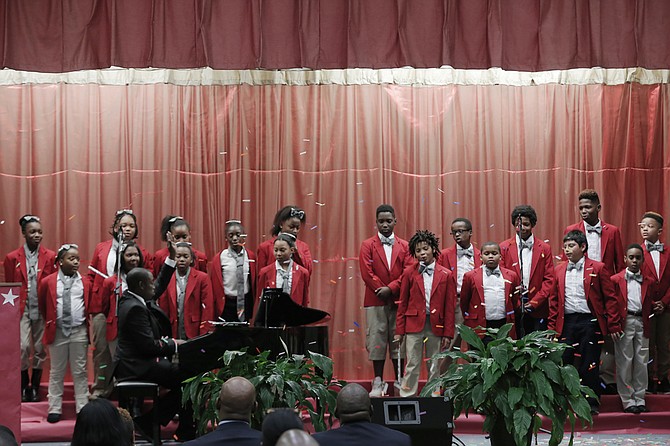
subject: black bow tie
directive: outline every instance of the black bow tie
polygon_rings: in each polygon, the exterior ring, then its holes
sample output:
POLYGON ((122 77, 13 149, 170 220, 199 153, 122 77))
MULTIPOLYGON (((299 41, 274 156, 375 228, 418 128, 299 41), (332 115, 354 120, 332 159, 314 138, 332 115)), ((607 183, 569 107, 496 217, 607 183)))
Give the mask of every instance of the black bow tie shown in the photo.
POLYGON ((493 275, 498 276, 496 277, 501 277, 501 273, 499 269, 489 270, 491 269, 485 268, 485 270, 487 277, 493 275))
POLYGON ((594 233, 601 234, 602 232, 602 228, 601 226, 597 226, 591 227, 592 226, 587 226, 586 229, 587 233, 594 233))

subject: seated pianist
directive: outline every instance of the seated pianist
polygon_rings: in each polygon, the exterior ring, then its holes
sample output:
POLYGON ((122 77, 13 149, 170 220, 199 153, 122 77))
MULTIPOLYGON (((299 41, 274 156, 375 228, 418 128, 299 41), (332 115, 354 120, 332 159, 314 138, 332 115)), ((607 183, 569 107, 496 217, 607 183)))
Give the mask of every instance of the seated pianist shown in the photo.
MULTIPOLYGON (((170 257, 161 269, 155 284, 151 271, 141 268, 135 268, 127 274, 127 289, 121 297, 118 308, 119 328, 118 344, 115 360, 115 376, 119 381, 134 380, 153 382, 170 390, 161 400, 159 406, 159 420, 164 426, 174 417, 175 413, 179 413, 179 426, 176 432, 177 440, 184 441, 196 438, 191 407, 181 407, 181 389, 182 381, 193 375, 185 371, 180 370, 179 365, 172 363, 171 357, 185 341, 171 338, 171 327, 169 319, 154 300, 163 293, 175 270, 174 247, 170 248, 170 257)), ((149 412, 134 419, 137 430, 143 435, 151 431, 151 422, 153 413, 149 412)))

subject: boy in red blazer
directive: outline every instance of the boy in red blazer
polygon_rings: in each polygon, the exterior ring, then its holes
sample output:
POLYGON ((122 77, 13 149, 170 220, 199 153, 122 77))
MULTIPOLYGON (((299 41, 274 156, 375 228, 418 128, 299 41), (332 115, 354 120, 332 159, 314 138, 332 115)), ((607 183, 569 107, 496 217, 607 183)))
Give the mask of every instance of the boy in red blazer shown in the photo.
POLYGON ((439 377, 439 361, 431 359, 435 354, 449 346, 454 336, 456 296, 455 280, 453 274, 435 261, 439 253, 439 240, 432 232, 420 230, 409 241, 409 250, 419 262, 419 266, 410 265, 403 273, 401 284, 400 299, 397 314, 395 341, 400 343, 404 335, 407 358, 407 364, 400 391, 400 397, 408 397, 417 395, 420 366, 423 361, 424 348, 427 361, 429 380, 439 377))
MULTIPOLYGON (((619 230, 616 226, 603 222, 599 217, 601 205, 597 192, 592 189, 585 189, 578 196, 578 207, 582 221, 566 228, 563 235, 572 230, 580 230, 586 234, 588 245, 587 257, 593 260, 604 263, 610 274, 614 274, 624 269, 624 254, 619 230)), ((604 393, 613 395, 616 391, 614 348, 612 339, 606 336, 601 353, 600 376, 606 386, 604 393)), ((562 257, 563 261, 568 260, 563 253, 562 257)))
MULTIPOLYGON (((519 308, 520 302, 519 292, 520 280, 516 273, 509 269, 499 266, 501 256, 499 244, 493 242, 487 242, 482 245, 481 256, 482 267, 473 270, 465 274, 463 278, 463 285, 461 291, 460 304, 464 317, 465 325, 474 329, 478 327, 487 328, 499 328, 508 323, 515 323, 515 311, 519 308)), ((485 337, 484 341, 491 341, 485 337)))
MULTIPOLYGON (((591 388, 599 396, 601 389, 599 382, 599 362, 603 338, 608 335, 614 339, 619 339, 622 335, 619 301, 615 295, 609 272, 603 263, 584 257, 587 250, 587 239, 583 232, 574 230, 563 237, 564 252, 569 261, 557 265, 556 270, 558 287, 555 297, 550 300, 548 329, 557 331, 560 341, 572 346, 564 351, 563 360, 564 364, 573 364, 576 354, 581 355, 581 361, 578 367, 578 371, 583 384, 591 388)), ((590 399, 589 403, 593 414, 599 413, 599 401, 590 399)))
POLYGON ((623 336, 614 342, 617 390, 626 413, 635 413, 648 412, 645 402, 645 394, 648 384, 647 364, 649 355, 649 318, 652 313, 652 300, 649 292, 652 279, 648 276, 644 276, 641 271, 644 260, 643 248, 638 244, 630 244, 626 250, 625 263, 628 268, 611 277, 617 296, 620 302, 620 315, 623 327, 623 336))
POLYGON ((8 254, 4 260, 5 281, 10 282, 20 282, 21 286, 19 303, 20 307, 21 387, 23 402, 39 401, 39 389, 42 373, 42 365, 46 358, 47 354, 42 341, 45 325, 39 311, 38 296, 38 284, 41 279, 56 271, 55 262, 55 252, 44 248, 41 244, 43 236, 42 226, 39 217, 27 214, 21 217, 19 221, 22 234, 25 239, 24 245, 8 254), (32 362, 32 380, 28 373, 32 362))
POLYGON ((670 268, 667 263, 670 255, 659 239, 663 230, 663 218, 660 214, 653 212, 646 212, 639 225, 642 237, 644 241, 643 246, 645 260, 643 264, 643 274, 653 278, 654 285, 652 289, 652 309, 655 316, 651 319, 650 332, 650 359, 653 360, 649 368, 650 380, 652 389, 659 393, 670 393, 670 383, 667 378, 670 370, 670 313, 669 309, 670 303, 670 268))
POLYGON ((505 241, 500 244, 501 254, 501 263, 505 268, 513 270, 520 277, 523 287, 521 294, 522 307, 525 312, 523 319, 523 324, 517 324, 517 331, 519 335, 527 334, 534 331, 547 329, 548 301, 554 291, 556 280, 551 249, 548 244, 533 235, 533 229, 537 223, 537 216, 535 211, 530 205, 520 205, 515 207, 511 215, 511 221, 517 233, 514 237, 505 241))
POLYGON ((49 404, 47 422, 54 423, 60 421, 62 410, 62 399, 65 373, 69 363, 74 386, 76 409, 77 414, 85 406, 89 399, 87 368, 86 370, 88 347, 87 306, 89 304, 91 287, 88 280, 82 277, 78 272, 80 259, 77 244, 66 244, 59 248, 56 259, 60 270, 43 279, 38 290, 40 311, 46 323, 43 343, 49 347, 51 363, 48 398, 49 404))
POLYGON ((186 242, 176 243, 175 252, 176 270, 170 281, 166 290, 158 300, 159 305, 169 318, 172 328, 172 338, 187 340, 208 332, 209 322, 214 319, 214 305, 209 278, 207 274, 194 268, 195 256, 190 244, 186 242))
POLYGON ((225 231, 228 248, 223 250, 213 257, 209 264, 209 276, 212 286, 212 292, 215 306, 214 313, 215 318, 220 316, 227 321, 250 321, 253 315, 254 301, 254 293, 257 277, 257 266, 255 254, 244 247, 246 235, 240 220, 230 220, 225 223, 225 231))
POLYGON ((276 238, 274 244, 275 263, 269 265, 263 268, 259 274, 259 299, 262 295, 262 290, 266 288, 282 288, 285 293, 289 294, 294 301, 300 305, 304 306, 308 306, 309 302, 309 281, 310 277, 307 269, 299 265, 293 261, 292 257, 296 249, 295 241, 295 237, 287 233, 281 233, 276 238))
POLYGON ((364 241, 361 245, 359 255, 359 264, 361 276, 365 284, 364 304, 366 316, 366 347, 369 359, 373 365, 374 376, 370 397, 380 397, 385 393, 387 386, 383 380, 383 374, 387 352, 392 362, 396 381, 400 380, 399 371, 404 368, 399 356, 400 344, 393 341, 396 328, 397 305, 395 302, 399 296, 401 279, 404 269, 410 263, 407 242, 394 234, 394 228, 397 222, 394 208, 387 204, 381 204, 376 210, 376 223, 378 234, 364 241))

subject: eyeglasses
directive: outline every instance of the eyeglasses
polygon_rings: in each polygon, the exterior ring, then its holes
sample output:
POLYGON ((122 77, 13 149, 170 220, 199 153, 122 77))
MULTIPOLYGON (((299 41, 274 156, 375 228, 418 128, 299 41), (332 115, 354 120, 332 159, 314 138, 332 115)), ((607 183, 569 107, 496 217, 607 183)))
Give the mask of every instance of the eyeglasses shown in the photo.
POLYGON ((471 230, 456 230, 451 232, 450 231, 450 235, 459 235, 465 232, 471 232, 471 230))
POLYGON ((301 220, 303 220, 305 217, 305 212, 302 210, 294 208, 291 208, 290 215, 290 217, 296 217, 301 220))
POLYGON ((128 209, 122 209, 116 211, 115 216, 119 216, 125 214, 133 215, 134 214, 132 210, 128 209))

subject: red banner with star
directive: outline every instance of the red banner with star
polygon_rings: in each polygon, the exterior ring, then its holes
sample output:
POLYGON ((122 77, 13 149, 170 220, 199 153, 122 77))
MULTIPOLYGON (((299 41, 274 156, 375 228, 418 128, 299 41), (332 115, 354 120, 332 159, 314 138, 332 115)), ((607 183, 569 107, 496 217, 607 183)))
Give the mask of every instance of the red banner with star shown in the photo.
POLYGON ((21 444, 21 433, 20 358, 20 318, 19 303, 20 283, 0 283, 0 326, 2 330, 2 336, 0 336, 0 358, 0 376, 4 379, 0 388, 0 423, 12 430, 19 444, 21 444))

